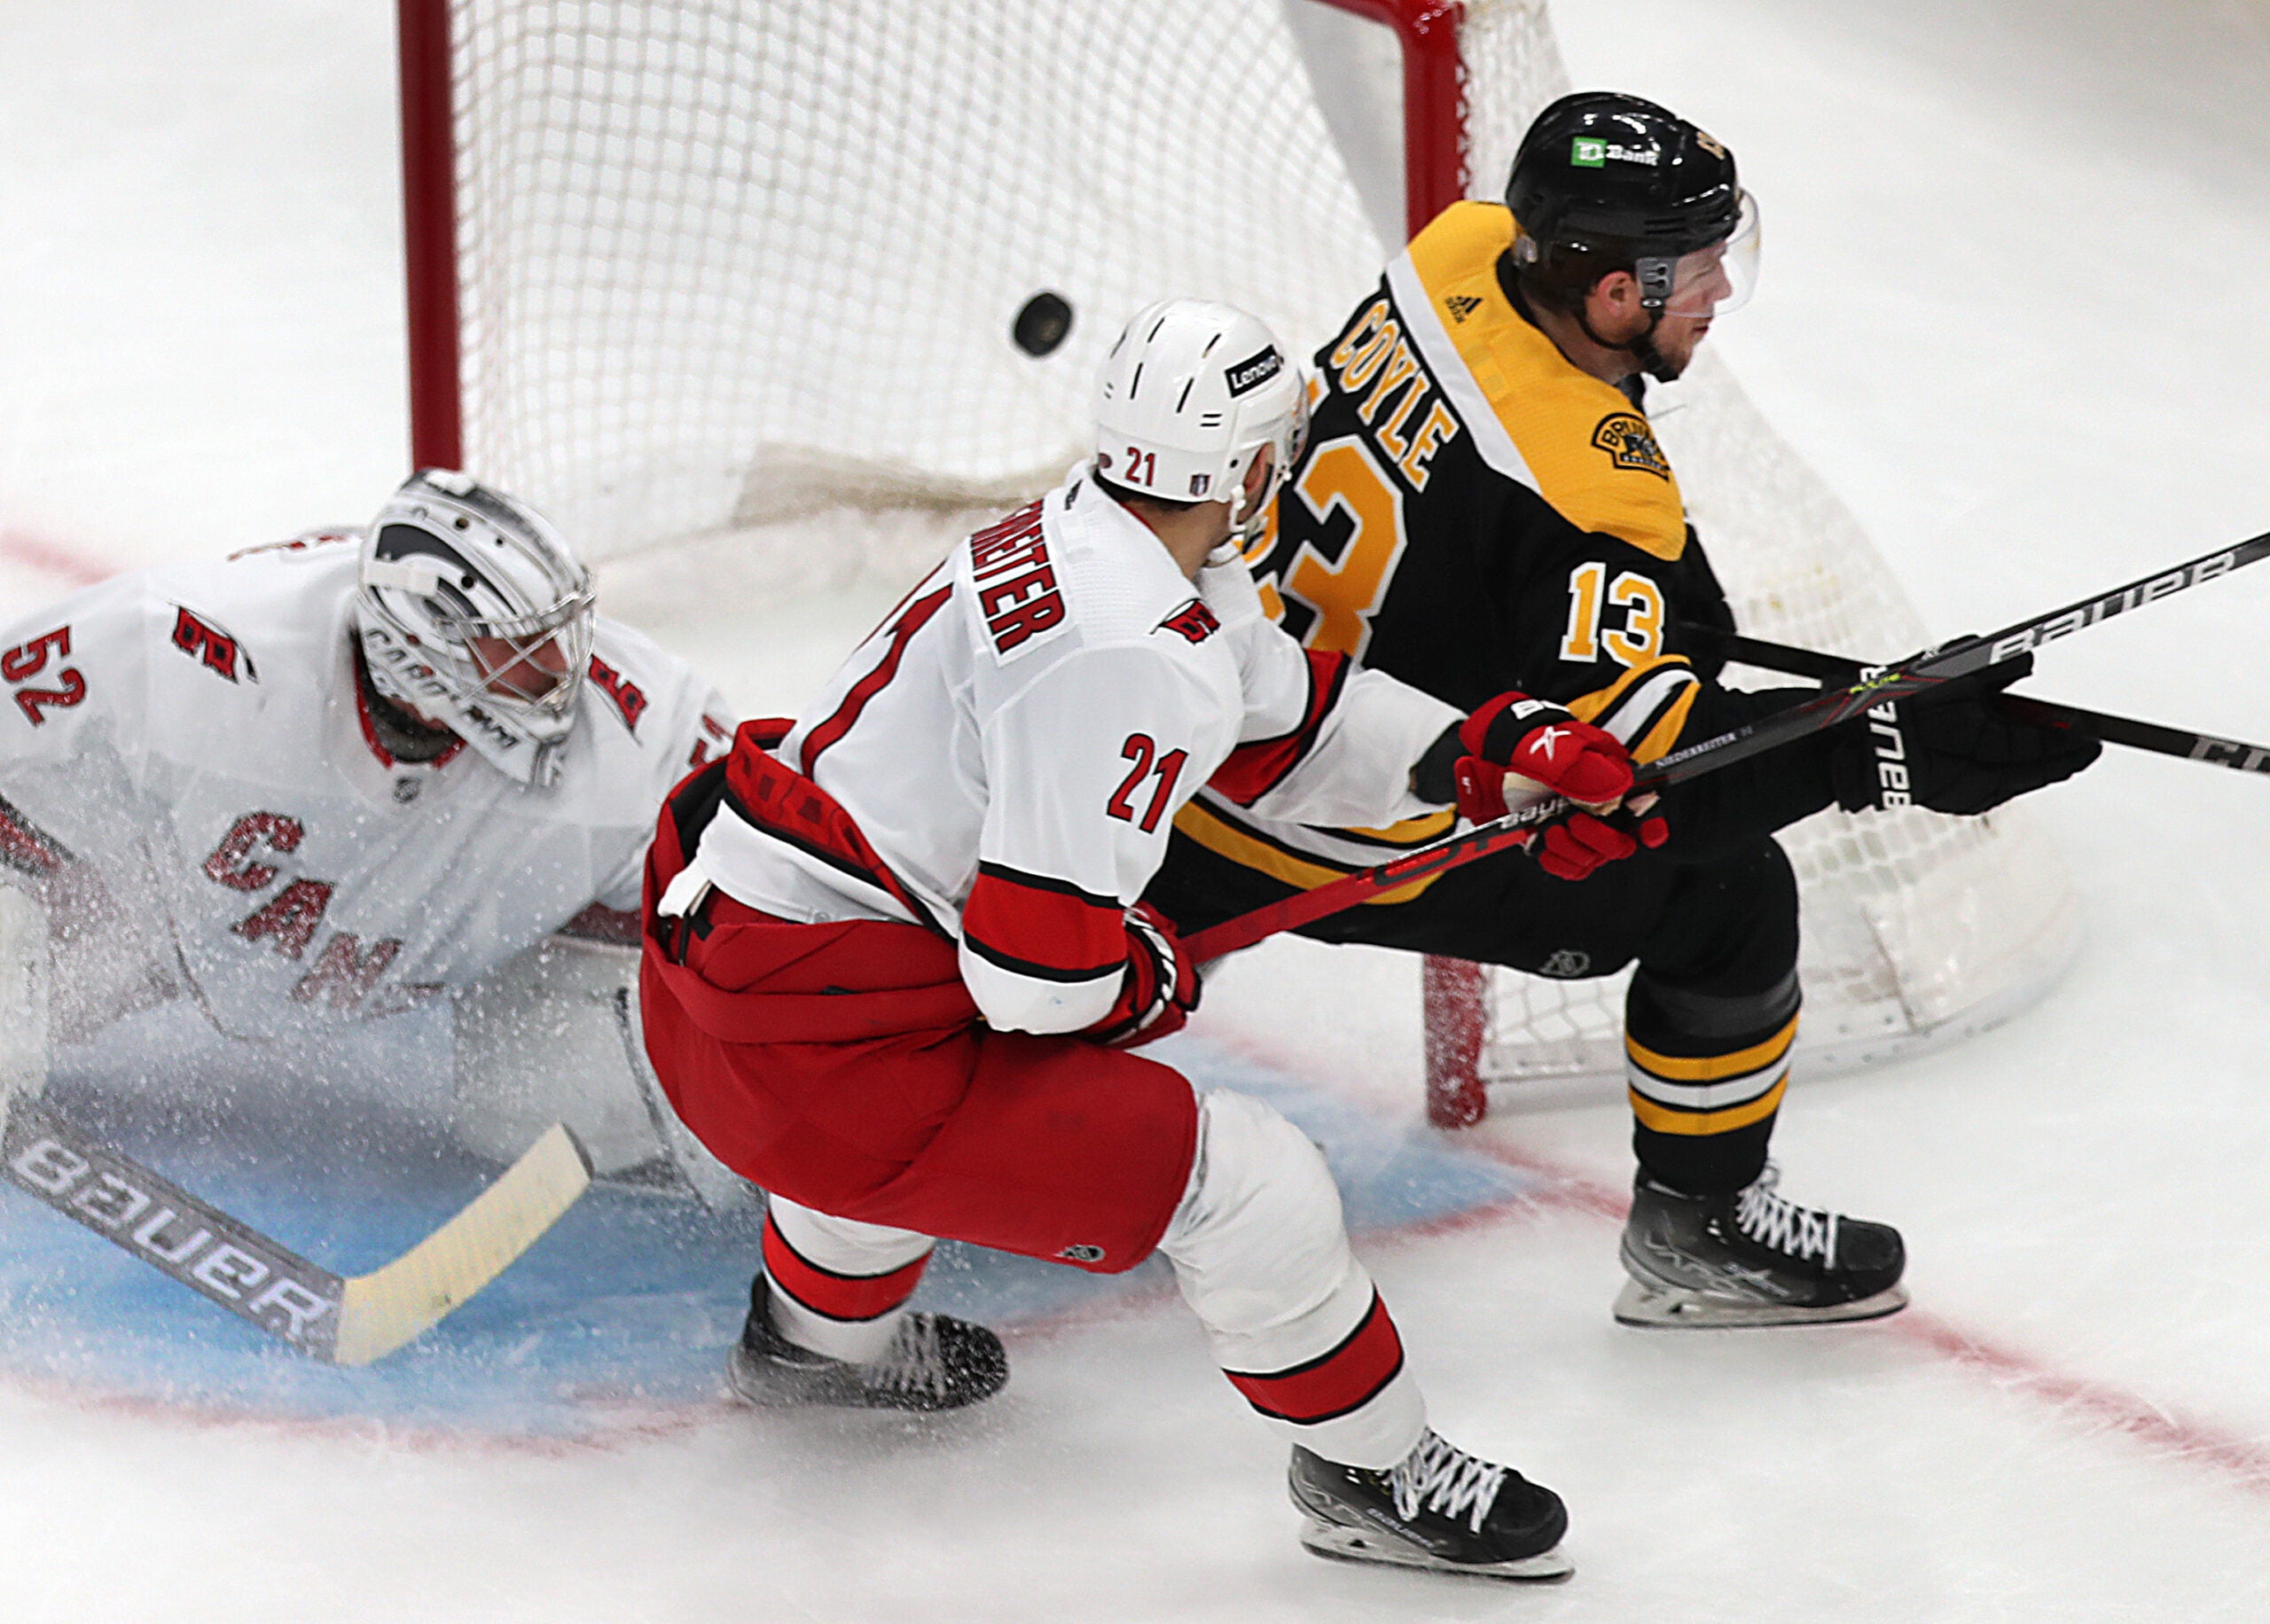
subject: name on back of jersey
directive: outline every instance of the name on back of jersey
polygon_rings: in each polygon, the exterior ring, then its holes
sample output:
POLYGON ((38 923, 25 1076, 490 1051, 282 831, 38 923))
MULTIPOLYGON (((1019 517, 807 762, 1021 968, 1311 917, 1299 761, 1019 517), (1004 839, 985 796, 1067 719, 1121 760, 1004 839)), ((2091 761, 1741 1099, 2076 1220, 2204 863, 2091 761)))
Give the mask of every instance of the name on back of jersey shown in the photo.
POLYGON ((1041 503, 1036 502, 973 535, 967 542, 975 602, 996 660, 1004 661, 1061 634, 1070 624, 1044 535, 1041 503))

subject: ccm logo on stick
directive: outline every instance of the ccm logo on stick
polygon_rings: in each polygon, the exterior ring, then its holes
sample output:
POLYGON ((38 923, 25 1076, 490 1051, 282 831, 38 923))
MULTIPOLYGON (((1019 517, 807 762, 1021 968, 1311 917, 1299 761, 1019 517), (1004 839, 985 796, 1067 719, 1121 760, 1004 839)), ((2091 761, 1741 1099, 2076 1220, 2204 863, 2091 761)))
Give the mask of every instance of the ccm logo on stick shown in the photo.
POLYGON ((98 1168, 86 1158, 48 1136, 35 1138, 7 1163, 9 1171, 21 1185, 75 1221, 108 1236, 168 1275, 299 1344, 320 1340, 316 1327, 337 1305, 267 1261, 215 1234, 211 1228, 115 1172, 98 1168))

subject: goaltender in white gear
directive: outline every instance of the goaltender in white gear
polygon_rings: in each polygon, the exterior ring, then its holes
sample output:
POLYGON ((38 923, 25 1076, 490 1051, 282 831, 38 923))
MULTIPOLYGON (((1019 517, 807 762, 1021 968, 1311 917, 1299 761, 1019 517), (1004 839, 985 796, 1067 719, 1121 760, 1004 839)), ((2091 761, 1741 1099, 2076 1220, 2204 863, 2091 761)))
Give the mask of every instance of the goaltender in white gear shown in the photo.
MULTIPOLYGON (((539 514, 461 474, 428 470, 404 484, 366 530, 319 531, 229 558, 137 571, 73 594, 0 634, 0 858, 46 915, 51 973, 14 899, 0 910, 11 1006, 40 981, 54 1042, 80 1042, 119 1018, 167 1000, 190 1000, 218 1032, 258 1049, 449 999, 457 1038, 458 1134, 477 1152, 510 1160, 552 1120, 568 1123, 603 1173, 685 1163, 688 1140, 654 1101, 635 1033, 635 909, 654 809, 674 781, 725 746, 732 721, 721 698, 682 662, 633 630, 595 617, 590 574, 539 514)), ((698 1155, 693 1182, 726 1191, 698 1155)))

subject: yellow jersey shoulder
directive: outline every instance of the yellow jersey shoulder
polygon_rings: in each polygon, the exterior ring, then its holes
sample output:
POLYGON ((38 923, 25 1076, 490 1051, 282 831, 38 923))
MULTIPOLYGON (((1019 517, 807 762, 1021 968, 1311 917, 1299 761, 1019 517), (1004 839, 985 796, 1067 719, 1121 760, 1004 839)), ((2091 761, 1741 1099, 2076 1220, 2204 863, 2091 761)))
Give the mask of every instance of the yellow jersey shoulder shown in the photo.
POLYGON ((1408 247, 1412 267, 1452 345, 1533 476, 1538 492, 1569 521, 1586 530, 1608 532, 1665 561, 1675 561, 1684 550, 1687 522, 1677 479, 1647 418, 1619 390, 1575 366, 1511 304, 1498 280, 1497 262, 1514 239, 1514 217, 1503 205, 1468 200, 1452 205, 1428 225, 1408 247))

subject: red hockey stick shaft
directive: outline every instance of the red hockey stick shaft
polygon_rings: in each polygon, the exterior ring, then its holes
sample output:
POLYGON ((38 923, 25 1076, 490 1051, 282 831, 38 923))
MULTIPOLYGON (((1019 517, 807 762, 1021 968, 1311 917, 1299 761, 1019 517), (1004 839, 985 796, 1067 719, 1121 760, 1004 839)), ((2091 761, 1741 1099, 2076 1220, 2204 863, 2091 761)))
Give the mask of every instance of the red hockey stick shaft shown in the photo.
MULTIPOLYGON (((1930 650, 1755 722, 1673 752, 1645 767, 1635 777, 1634 794, 1698 776, 1846 722, 1877 706, 1906 699, 2022 656, 2040 644, 2270 558, 2270 531, 2248 540, 1999 631, 1930 650)), ((1567 800, 1551 796, 1495 821, 1442 838, 1389 861, 1214 925, 1183 939, 1193 962, 1203 963, 1405 886, 1522 844, 1529 830, 1570 809, 1567 800)))

